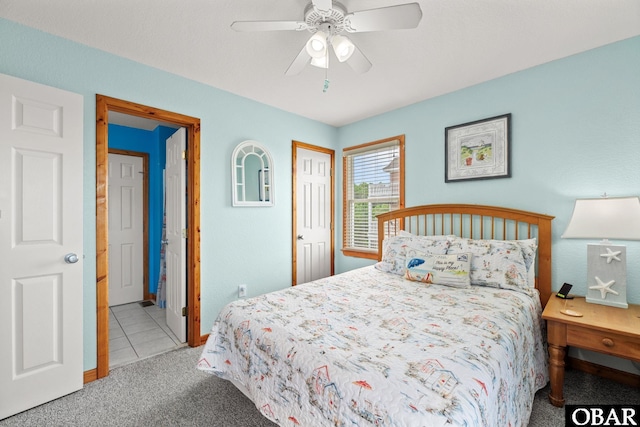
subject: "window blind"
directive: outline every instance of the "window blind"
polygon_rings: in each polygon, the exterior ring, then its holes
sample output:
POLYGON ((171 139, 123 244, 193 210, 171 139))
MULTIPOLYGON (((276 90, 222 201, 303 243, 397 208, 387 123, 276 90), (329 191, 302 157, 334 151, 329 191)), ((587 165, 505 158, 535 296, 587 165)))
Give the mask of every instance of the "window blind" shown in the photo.
POLYGON ((400 178, 403 174, 401 156, 401 139, 392 139, 387 141, 350 148, 346 148, 343 152, 345 186, 344 191, 344 238, 343 247, 347 250, 377 252, 377 224, 376 215, 399 208, 402 201, 400 178))

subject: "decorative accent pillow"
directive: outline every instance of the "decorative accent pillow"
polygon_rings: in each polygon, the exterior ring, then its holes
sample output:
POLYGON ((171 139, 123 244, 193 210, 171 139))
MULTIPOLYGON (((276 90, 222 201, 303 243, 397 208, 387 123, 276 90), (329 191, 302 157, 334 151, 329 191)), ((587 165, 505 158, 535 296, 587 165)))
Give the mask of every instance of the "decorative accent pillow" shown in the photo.
POLYGON ((472 255, 469 253, 461 253, 448 255, 436 255, 428 254, 418 250, 408 248, 406 258, 406 265, 405 278, 409 280, 450 286, 460 288, 466 288, 470 287, 470 266, 472 255))
POLYGON ((417 249, 429 254, 446 254, 449 244, 449 240, 440 238, 430 239, 430 236, 398 235, 384 239, 382 247, 382 257, 381 261, 375 264, 375 268, 382 271, 404 276, 406 265, 405 266, 406 252, 408 248, 417 249))
POLYGON ((521 246, 513 241, 480 240, 457 238, 450 243, 447 253, 472 253, 470 280, 472 285, 486 286, 514 290, 532 295, 532 290, 529 284, 528 274, 521 246))

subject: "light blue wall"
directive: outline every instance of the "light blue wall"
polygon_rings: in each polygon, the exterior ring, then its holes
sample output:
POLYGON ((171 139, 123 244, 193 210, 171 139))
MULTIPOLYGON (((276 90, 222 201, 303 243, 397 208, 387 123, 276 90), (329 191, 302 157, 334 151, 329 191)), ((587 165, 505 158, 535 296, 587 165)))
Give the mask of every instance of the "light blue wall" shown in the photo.
POLYGON ((338 132, 335 128, 204 85, 35 30, 0 18, 0 72, 81 94, 84 98, 84 318, 84 370, 90 370, 96 367, 95 216, 95 95, 101 94, 187 115, 201 118, 201 334, 207 333, 220 309, 237 296, 237 284, 247 283, 250 296, 290 286, 291 280, 291 184, 292 139, 324 147, 334 147, 338 132), (230 160, 233 149, 239 143, 248 139, 257 140, 271 151, 275 167, 276 205, 272 208, 232 208, 230 160))
MULTIPOLYGON (((598 197, 605 192, 611 196, 640 196, 640 36, 510 75, 339 128, 339 151, 344 147, 400 134, 406 134, 406 206, 433 203, 473 203, 505 206, 553 215, 553 285, 556 290, 564 282, 572 283, 576 294, 586 295, 586 240, 571 240, 559 238, 569 222, 575 198, 598 197), (444 183, 444 127, 504 114, 512 113, 512 178, 444 183)), ((627 245, 628 271, 628 301, 640 304, 640 243, 629 241, 615 242, 627 245)), ((345 271, 371 262, 343 256, 339 251, 336 257, 337 271, 345 271)), ((341 230, 342 220, 338 215, 337 230, 341 230)), ((341 168, 338 168, 338 182, 342 182, 341 168)), ((341 201, 341 187, 337 186, 341 201)))

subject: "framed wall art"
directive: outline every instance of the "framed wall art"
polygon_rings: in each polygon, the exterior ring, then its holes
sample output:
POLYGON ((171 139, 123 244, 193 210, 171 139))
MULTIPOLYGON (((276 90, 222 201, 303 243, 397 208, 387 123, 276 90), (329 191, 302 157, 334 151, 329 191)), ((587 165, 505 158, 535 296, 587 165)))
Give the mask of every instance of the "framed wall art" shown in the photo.
POLYGON ((445 128, 445 182, 452 182, 477 179, 503 178, 511 176, 510 163, 510 126, 511 114, 503 115, 449 127, 445 128))

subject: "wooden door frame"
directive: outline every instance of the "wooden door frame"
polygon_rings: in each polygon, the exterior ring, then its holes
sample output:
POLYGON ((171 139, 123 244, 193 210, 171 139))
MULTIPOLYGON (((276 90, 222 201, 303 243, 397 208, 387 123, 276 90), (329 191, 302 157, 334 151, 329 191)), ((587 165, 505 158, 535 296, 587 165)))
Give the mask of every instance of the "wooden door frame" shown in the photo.
POLYGON ((109 111, 117 112, 165 122, 187 128, 187 224, 187 339, 188 345, 194 347, 202 344, 200 318, 200 119, 97 94, 96 99, 96 299, 97 321, 97 366, 94 374, 85 374, 85 382, 107 376, 109 372, 109 344, 108 321, 109 316, 108 297, 108 119, 109 111))
POLYGON ((108 154, 115 154, 142 158, 143 186, 142 201, 143 207, 142 211, 143 229, 143 235, 142 239, 143 245, 143 299, 146 300, 152 299, 153 295, 149 293, 149 267, 148 262, 149 242, 148 228, 149 214, 148 205, 149 201, 148 188, 149 173, 148 168, 148 164, 149 154, 144 152, 140 152, 129 150, 116 149, 108 148, 108 154))
POLYGON ((330 149, 305 143, 293 140, 292 143, 292 284, 294 287, 297 283, 297 149, 299 148, 331 155, 331 170, 330 174, 331 180, 331 253, 331 275, 334 275, 335 247, 335 150, 330 149))

